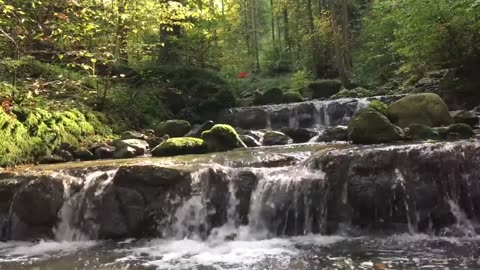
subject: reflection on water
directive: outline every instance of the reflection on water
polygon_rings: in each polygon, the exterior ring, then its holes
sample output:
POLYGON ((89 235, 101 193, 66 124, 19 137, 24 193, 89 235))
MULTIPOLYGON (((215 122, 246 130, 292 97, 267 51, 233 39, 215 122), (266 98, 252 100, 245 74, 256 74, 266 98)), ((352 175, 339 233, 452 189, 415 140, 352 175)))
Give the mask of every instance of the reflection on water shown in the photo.
POLYGON ((214 270, 222 269, 295 270, 331 269, 480 269, 480 238, 434 238, 423 235, 404 235, 389 237, 372 237, 352 238, 336 236, 309 236, 256 240, 247 239, 234 241, 209 241, 203 242, 191 240, 129 240, 121 242, 82 242, 64 243, 50 242, 32 243, 16 242, 0 244, 0 269, 11 270, 17 269, 40 270, 92 269, 107 270, 182 269, 214 270))

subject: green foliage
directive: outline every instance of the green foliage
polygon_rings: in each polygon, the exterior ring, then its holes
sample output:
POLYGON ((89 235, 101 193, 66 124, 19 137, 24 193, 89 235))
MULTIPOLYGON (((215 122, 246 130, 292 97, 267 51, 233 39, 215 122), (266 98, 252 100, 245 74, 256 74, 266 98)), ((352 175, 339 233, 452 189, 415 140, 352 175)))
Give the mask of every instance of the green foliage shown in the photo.
POLYGON ((294 89, 301 89, 307 87, 308 85, 311 81, 311 74, 308 72, 304 70, 299 70, 297 71, 291 75, 291 87, 294 89))
POLYGON ((460 65, 471 57, 477 55, 480 48, 480 43, 476 37, 480 27, 478 16, 480 8, 476 0, 464 0, 460 1, 450 0, 427 1, 419 0, 406 1, 382 0, 375 0, 371 5, 371 9, 364 20, 364 28, 361 39, 364 48, 357 53, 357 72, 361 79, 379 79, 385 81, 398 74, 416 74, 446 66, 455 67, 460 65))

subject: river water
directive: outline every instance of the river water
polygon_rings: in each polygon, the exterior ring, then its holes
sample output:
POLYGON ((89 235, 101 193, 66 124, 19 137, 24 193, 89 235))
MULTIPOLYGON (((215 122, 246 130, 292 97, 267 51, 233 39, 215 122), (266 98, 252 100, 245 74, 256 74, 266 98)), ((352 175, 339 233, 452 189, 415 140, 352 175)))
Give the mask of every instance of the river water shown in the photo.
POLYGON ((15 270, 19 269, 38 270, 95 269, 109 270, 132 269, 138 270, 149 269, 196 269, 200 270, 221 269, 269 269, 273 270, 288 269, 302 270, 325 269, 480 269, 480 238, 446 238, 417 235, 404 234, 384 237, 378 236, 362 237, 330 236, 312 235, 297 237, 258 240, 246 238, 242 240, 230 241, 162 240, 158 239, 148 240, 137 240, 131 239, 120 242, 106 241, 66 242, 49 242, 31 243, 13 242, 0 244, 0 269, 15 270))

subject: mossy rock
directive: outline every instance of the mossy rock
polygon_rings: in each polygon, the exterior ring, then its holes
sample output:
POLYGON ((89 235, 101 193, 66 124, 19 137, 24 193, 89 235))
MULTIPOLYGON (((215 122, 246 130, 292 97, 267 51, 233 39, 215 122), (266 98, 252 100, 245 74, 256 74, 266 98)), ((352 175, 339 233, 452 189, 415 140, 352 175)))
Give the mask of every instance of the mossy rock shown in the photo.
POLYGON ((348 136, 351 141, 356 144, 369 144, 386 143, 400 141, 404 136, 402 129, 390 123, 387 117, 378 112, 378 111, 367 108, 359 111, 353 116, 348 126, 348 136))
POLYGON ((191 127, 190 123, 188 121, 182 120, 167 120, 157 125, 154 129, 156 135, 160 137, 165 135, 169 135, 171 137, 182 137, 187 133, 190 131, 191 127))
POLYGON ((246 146, 240 138, 235 130, 232 126, 224 124, 217 124, 209 130, 202 133, 202 139, 206 141, 207 144, 210 151, 219 152, 232 150, 238 148, 246 148, 246 146))
POLYGON ((145 140, 133 139, 130 139, 126 140, 117 140, 113 141, 112 145, 118 149, 122 149, 126 147, 130 147, 135 149, 136 150, 136 154, 137 156, 146 154, 148 152, 149 148, 149 144, 145 140))
POLYGON ((380 113, 384 115, 386 115, 388 107, 385 103, 382 102, 377 100, 374 100, 369 103, 368 108, 375 110, 380 113))
POLYGON ((441 139, 445 139, 448 133, 448 127, 436 127, 434 128, 433 128, 439 135, 441 139))
POLYGON ((259 91, 255 91, 253 95, 253 105, 265 105, 267 103, 263 95, 264 94, 259 91))
POLYGON ((300 93, 296 92, 288 92, 283 95, 283 103, 293 103, 302 102, 304 101, 303 97, 300 93))
POLYGON ((320 80, 322 81, 318 81, 310 83, 308 87, 311 93, 312 97, 312 99, 329 98, 334 95, 338 93, 341 89, 343 84, 339 81, 335 80, 320 80))
POLYGON ((283 92, 280 88, 272 88, 270 89, 269 89, 263 93, 263 99, 266 103, 267 104, 282 104, 284 99, 283 92))
POLYGON ((403 128, 407 127, 411 124, 420 124, 432 127, 447 126, 454 123, 447 106, 440 96, 432 93, 423 93, 421 94, 410 95, 399 100, 390 105, 387 110, 387 115, 392 123, 403 128))
POLYGON ((418 124, 410 124, 405 130, 406 136, 411 139, 414 140, 439 140, 441 137, 439 133, 436 129, 424 125, 418 124))
POLYGON ((73 147, 77 147, 81 144, 97 139, 104 139, 111 136, 111 129, 100 121, 95 114, 89 113, 83 113, 76 109, 72 109, 63 111, 52 111, 40 108, 25 109, 15 112, 15 115, 9 115, 0 110, 0 137, 3 139, 0 142, 0 166, 11 166, 22 163, 34 162, 41 157, 50 156, 54 150, 59 149, 62 144, 67 144, 73 147))
POLYGON ((184 137, 182 138, 171 138, 165 141, 156 147, 152 151, 152 156, 159 157, 172 156, 192 154, 200 154, 207 153, 208 149, 207 145, 205 141, 198 138, 184 137))
POLYGON ((474 137, 475 134, 474 131, 471 126, 468 125, 463 123, 456 123, 449 126, 448 125, 447 133, 447 137, 449 133, 454 133, 458 134, 457 137, 457 138, 462 139, 468 139, 474 137))

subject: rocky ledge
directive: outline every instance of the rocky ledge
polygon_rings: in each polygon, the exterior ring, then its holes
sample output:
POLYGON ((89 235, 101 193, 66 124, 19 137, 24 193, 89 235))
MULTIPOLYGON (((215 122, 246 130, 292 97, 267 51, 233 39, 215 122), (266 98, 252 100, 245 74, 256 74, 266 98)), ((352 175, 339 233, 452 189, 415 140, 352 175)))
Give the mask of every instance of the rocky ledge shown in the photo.
POLYGON ((39 171, 34 168, 23 172, 0 174, 0 226, 2 240, 31 240, 39 238, 55 238, 62 240, 95 239, 135 237, 184 237, 194 235, 205 238, 216 228, 223 226, 244 226, 255 231, 267 231, 271 235, 300 235, 310 233, 334 234, 346 227, 358 232, 423 232, 441 235, 469 235, 474 233, 480 212, 480 144, 476 141, 364 146, 347 146, 323 148, 301 163, 272 163, 268 166, 254 167, 249 166, 231 167, 213 163, 196 166, 183 166, 160 162, 63 169, 54 171, 39 171))

